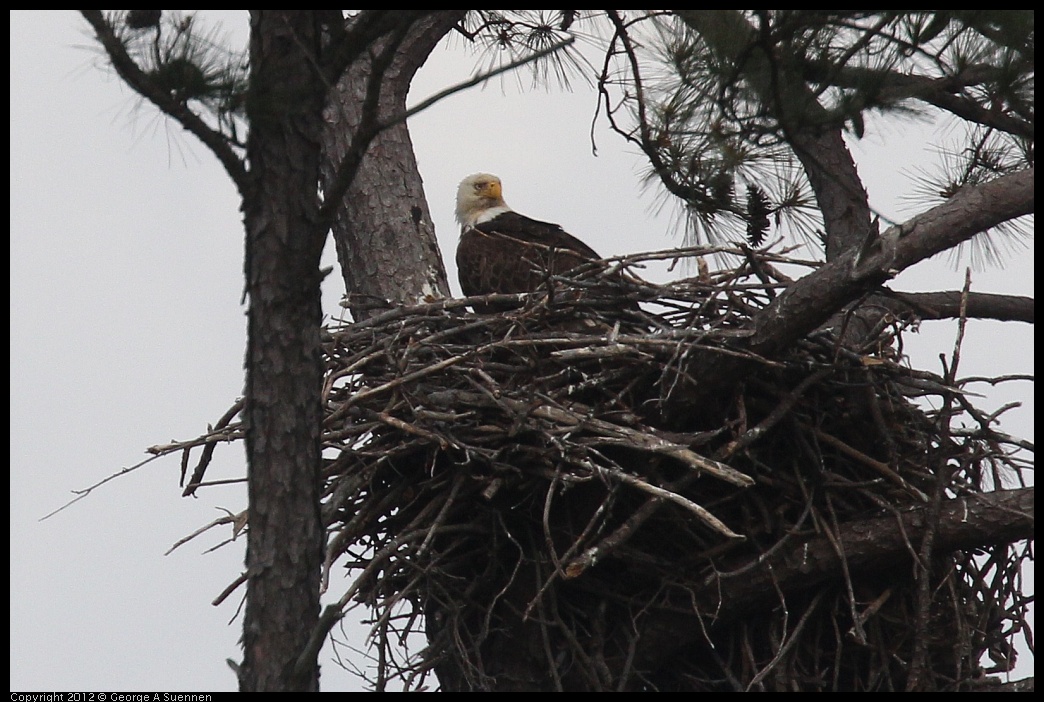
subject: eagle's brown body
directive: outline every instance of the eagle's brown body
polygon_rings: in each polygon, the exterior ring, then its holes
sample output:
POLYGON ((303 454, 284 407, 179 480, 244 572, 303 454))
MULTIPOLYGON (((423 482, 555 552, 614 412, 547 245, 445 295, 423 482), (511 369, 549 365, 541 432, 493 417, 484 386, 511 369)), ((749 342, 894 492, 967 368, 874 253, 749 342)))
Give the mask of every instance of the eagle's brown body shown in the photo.
MULTIPOLYGON (((501 293, 532 292, 547 280, 549 275, 560 275, 600 257, 591 247, 564 231, 559 225, 535 220, 512 211, 503 200, 500 180, 491 174, 476 174, 464 179, 457 192, 457 217, 463 227, 456 255, 459 279, 463 293, 467 296, 501 293)), ((498 311, 498 306, 475 305, 476 312, 498 311)))

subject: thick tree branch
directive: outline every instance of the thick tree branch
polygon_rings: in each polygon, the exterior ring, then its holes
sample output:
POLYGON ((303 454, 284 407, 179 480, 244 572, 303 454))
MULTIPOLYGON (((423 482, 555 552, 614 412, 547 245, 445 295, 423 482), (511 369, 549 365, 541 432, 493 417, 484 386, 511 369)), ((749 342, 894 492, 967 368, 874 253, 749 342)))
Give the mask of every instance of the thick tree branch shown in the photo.
POLYGON ((406 102, 413 76, 444 36, 461 20, 466 11, 443 11, 414 22, 400 38, 397 33, 380 38, 368 52, 349 65, 326 100, 322 169, 325 217, 330 220, 345 287, 350 296, 352 316, 357 321, 368 316, 374 306, 417 301, 429 295, 442 298, 449 290, 407 124, 392 117, 406 112, 406 102), (351 181, 346 190, 342 189, 347 178, 351 181))
POLYGON ((959 91, 968 86, 982 84, 1002 76, 1003 70, 996 67, 980 65, 970 66, 954 75, 939 77, 922 76, 856 66, 838 66, 807 61, 803 66, 811 79, 840 87, 865 90, 868 85, 877 86, 877 91, 864 97, 864 101, 873 104, 893 104, 909 99, 917 99, 949 112, 962 119, 984 125, 1015 135, 1034 139, 1034 123, 987 107, 968 97, 960 96, 959 91))
MULTIPOLYGON (((967 296, 966 316, 972 318, 991 319, 1001 321, 1019 321, 1033 324, 1035 314, 1035 300, 1029 297, 988 293, 971 292, 967 296)), ((957 319, 961 313, 962 292, 956 291, 940 291, 915 293, 901 292, 890 293, 891 297, 912 309, 922 320, 957 319)))
POLYGON ((399 46, 409 30, 410 26, 405 24, 394 29, 392 34, 375 55, 371 55, 359 122, 352 131, 350 144, 337 165, 333 176, 324 180, 324 201, 319 213, 321 226, 328 229, 332 226, 345 194, 354 180, 364 156, 370 144, 381 131, 378 109, 384 75, 391 65, 399 46))
POLYGON ((137 64, 128 54, 124 45, 100 10, 80 10, 83 16, 95 31, 97 37, 108 55, 113 67, 122 80, 140 95, 145 98, 195 136, 215 154, 235 184, 241 197, 245 199, 249 193, 249 180, 245 164, 220 133, 212 129, 182 101, 174 98, 169 92, 159 87, 137 64))
MULTIPOLYGON (((791 344, 822 325, 848 304, 871 292, 903 270, 926 258, 951 248, 990 228, 1034 211, 1034 172, 1033 168, 1003 176, 981 186, 966 187, 948 201, 876 236, 869 236, 860 251, 853 250, 793 283, 767 307, 756 314, 749 322, 749 336, 737 339, 733 345, 735 350, 748 352, 757 357, 774 357, 791 344)), ((694 355, 683 390, 670 397, 667 403, 682 417, 701 409, 713 412, 721 409, 719 402, 726 402, 736 384, 746 375, 750 362, 738 356, 708 353, 694 355)))
MULTIPOLYGON (((774 579, 784 592, 796 592, 837 577, 841 571, 842 552, 851 573, 871 571, 881 565, 909 562, 913 549, 906 535, 923 533, 928 510, 926 506, 901 514, 843 526, 836 538, 840 548, 827 537, 821 536, 794 544, 793 548, 785 549, 740 578, 733 580, 727 578, 730 602, 724 603, 721 616, 727 617, 729 613, 737 614, 758 601, 764 602, 774 579)), ((936 536, 936 550, 941 553, 961 549, 965 550, 1030 539, 1034 537, 1034 489, 1030 487, 974 495, 945 501, 941 507, 939 524, 936 536)))
MULTIPOLYGON (((388 115, 379 114, 378 103, 383 87, 383 76, 398 53, 398 43, 403 41, 411 25, 404 25, 395 32, 402 31, 402 37, 395 39, 395 44, 373 59, 370 81, 372 87, 368 89, 361 113, 362 118, 347 152, 343 157, 336 174, 328 185, 330 189, 327 202, 322 211, 323 219, 332 222, 337 207, 349 183, 353 180, 362 159, 370 145, 378 134, 405 121, 443 99, 460 91, 479 84, 495 76, 540 59, 573 43, 574 39, 570 38, 490 71, 480 74, 429 97, 411 108, 400 110, 388 115)), ((463 12, 455 12, 442 22, 433 24, 441 38, 445 33, 440 27, 448 20, 451 26, 463 18, 463 12)), ((414 22, 424 19, 429 13, 422 13, 414 22)))
POLYGON ((335 43, 328 51, 324 52, 323 69, 323 77, 328 86, 333 86, 339 81, 347 67, 372 48, 380 38, 396 30, 404 30, 436 11, 374 10, 362 10, 335 35, 335 43))
MULTIPOLYGON (((678 621, 685 616, 679 613, 666 618, 662 613, 647 619, 642 627, 642 658, 635 666, 653 668, 672 653, 701 639, 704 626, 725 624, 756 610, 769 610, 779 604, 779 593, 786 596, 816 589, 826 583, 841 580, 843 561, 851 576, 874 572, 884 567, 894 570, 910 560, 917 547, 906 535, 923 533, 928 508, 920 508, 897 515, 844 525, 832 538, 824 536, 801 540, 762 561, 756 559, 730 564, 727 569, 742 576, 733 577, 719 564, 719 572, 707 579, 702 590, 685 594, 702 614, 691 615, 692 621, 687 627, 678 621)), ((1034 537, 1034 488, 1023 488, 968 496, 946 501, 942 506, 935 544, 938 553, 960 549, 964 550, 1029 539, 1034 537)))
POLYGON ((1034 211, 1034 169, 1030 169, 1001 177, 981 186, 965 188, 948 201, 882 233, 860 251, 854 251, 839 259, 826 264, 815 272, 795 282, 753 321, 755 330, 749 349, 760 354, 772 354, 816 328, 842 307, 918 262, 955 246, 990 228, 1034 211))

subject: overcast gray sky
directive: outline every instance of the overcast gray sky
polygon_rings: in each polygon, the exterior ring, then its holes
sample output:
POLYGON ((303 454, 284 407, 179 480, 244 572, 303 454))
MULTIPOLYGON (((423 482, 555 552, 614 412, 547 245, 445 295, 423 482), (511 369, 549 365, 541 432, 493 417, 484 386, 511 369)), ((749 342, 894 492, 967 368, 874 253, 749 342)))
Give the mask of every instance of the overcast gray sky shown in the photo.
MULTIPOLYGON (((243 230, 235 190, 217 163, 195 140, 139 101, 103 68, 84 22, 75 11, 13 11, 11 22, 11 690, 236 690, 226 658, 241 659, 237 595, 218 607, 209 604, 243 569, 244 540, 204 554, 232 534, 224 527, 164 556, 174 542, 224 513, 245 507, 245 485, 204 489, 196 499, 180 498, 178 457, 161 459, 118 479, 45 522, 38 521, 81 489, 145 458, 145 447, 198 435, 221 416, 242 391, 245 320, 242 293, 243 230)), ((475 171, 496 172, 504 180, 507 202, 522 213, 559 223, 606 255, 678 245, 669 210, 657 211, 655 197, 640 187, 641 160, 602 127, 596 128, 598 155, 593 156, 589 137, 596 96, 579 82, 573 91, 521 92, 510 82, 458 94, 412 119, 410 126, 442 250, 455 292, 453 198, 458 180, 475 171)), ((913 212, 900 201, 917 166, 934 157, 932 128, 905 123, 853 144, 874 206, 896 220, 913 212)), ((1029 325, 975 322, 964 348, 963 374, 1033 373, 1033 337, 1029 325)), ((414 84, 414 101, 471 76, 477 62, 457 42, 437 50, 414 84)), ((974 273, 974 290, 1032 294, 1033 249, 1011 258, 1005 268, 974 273)), ((964 274, 942 258, 917 266, 893 283, 903 290, 960 289, 964 274)), ((982 403, 988 410, 1014 400, 1026 403, 1006 421, 1007 431, 1032 439, 1032 390, 1020 383, 990 391, 982 403)), ((938 371, 938 354, 952 351, 954 324, 932 323, 909 342, 915 362, 938 371)), ((220 446, 207 478, 244 476, 242 446, 220 446)), ((322 667, 323 690, 361 690, 358 680, 334 664, 328 643, 322 667)), ((218 19, 241 40, 246 36, 246 11, 203 11, 201 20, 218 19)), ((331 275, 324 291, 327 314, 337 314, 340 276, 331 275)), ((364 629, 348 616, 356 646, 364 629)))

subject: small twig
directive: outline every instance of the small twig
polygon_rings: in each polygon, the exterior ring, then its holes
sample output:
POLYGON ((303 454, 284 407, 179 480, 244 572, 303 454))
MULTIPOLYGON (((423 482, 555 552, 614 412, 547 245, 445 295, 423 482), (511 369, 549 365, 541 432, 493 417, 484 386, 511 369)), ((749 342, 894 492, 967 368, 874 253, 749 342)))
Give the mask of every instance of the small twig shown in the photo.
MULTIPOLYGON (((212 458, 216 445, 216 441, 209 441, 205 445, 199 462, 194 470, 189 482, 185 487, 182 496, 191 496, 200 485, 206 470, 212 458)), ((223 415, 208 433, 211 436, 218 436, 220 432, 224 432, 233 419, 238 415, 244 406, 245 400, 241 398, 223 415)), ((185 458, 188 459, 188 447, 185 451, 185 458)))
POLYGON ((928 496, 922 491, 911 485, 888 465, 870 457, 846 443, 822 430, 809 428, 820 441, 836 448, 842 452, 874 470, 892 482, 924 502, 928 502, 928 496))
POLYGON ((218 606, 240 586, 246 582, 248 578, 248 572, 243 572, 218 595, 212 602, 212 606, 218 606))
POLYGON ((642 479, 625 472, 601 466, 592 466, 600 473, 652 495, 660 499, 672 502, 681 506, 696 515, 697 518, 707 526, 730 539, 742 540, 746 537, 734 532, 707 510, 699 505, 676 493, 650 484, 642 479))
POLYGON ((157 459, 161 455, 154 455, 132 466, 126 467, 115 473, 82 490, 75 490, 72 492, 78 496, 60 507, 40 518, 38 521, 43 521, 64 510, 73 504, 86 497, 96 489, 112 480, 132 472, 157 459))
POLYGON ((227 524, 234 524, 236 535, 245 526, 246 520, 246 513, 245 511, 238 515, 233 515, 229 510, 225 510, 226 516, 219 518, 208 524, 197 529, 188 535, 180 539, 172 545, 164 555, 169 555, 178 548, 213 528, 219 526, 227 524))
POLYGON ((498 75, 515 69, 554 53, 574 43, 575 37, 568 37, 552 45, 527 56, 491 70, 474 76, 470 79, 444 89, 421 101, 412 107, 380 123, 379 128, 386 129, 407 119, 449 96, 484 82, 498 75))

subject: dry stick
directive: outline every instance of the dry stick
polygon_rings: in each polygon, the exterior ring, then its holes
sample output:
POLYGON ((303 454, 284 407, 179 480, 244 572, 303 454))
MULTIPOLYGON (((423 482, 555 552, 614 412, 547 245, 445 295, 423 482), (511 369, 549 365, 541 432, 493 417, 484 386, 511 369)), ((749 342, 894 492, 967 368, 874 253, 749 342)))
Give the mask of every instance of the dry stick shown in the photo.
POLYGON ((821 441, 839 450, 854 459, 878 472, 889 480, 924 502, 928 502, 928 496, 922 491, 911 485, 890 467, 886 464, 870 457, 837 438, 817 428, 813 429, 802 423, 803 428, 812 432, 821 441))
POLYGON ((208 524, 199 528, 190 534, 180 539, 172 545, 164 555, 168 555, 181 546, 213 528, 219 526, 231 523, 236 525, 236 535, 242 528, 242 524, 245 524, 245 511, 239 515, 234 515, 228 510, 224 510, 227 514, 226 516, 219 518, 208 524))
POLYGON ((856 596, 854 590, 848 559, 843 545, 838 537, 841 529, 837 514, 829 493, 825 497, 825 502, 830 519, 830 525, 823 525, 822 532, 827 541, 836 554, 848 600, 851 618, 855 623, 853 627, 855 640, 862 645, 867 645, 867 637, 858 617, 856 596))
POLYGON ((380 421, 404 432, 428 439, 438 444, 440 448, 445 449, 452 444, 457 447, 456 442, 452 442, 443 437, 419 428, 395 417, 389 415, 385 412, 381 412, 376 414, 380 421))
POLYGON ((241 585, 246 582, 248 578, 248 572, 243 572, 218 595, 212 602, 212 606, 218 606, 241 585))
POLYGON ((745 565, 730 571, 721 571, 714 567, 714 571, 703 580, 702 585, 707 588, 712 582, 740 576, 757 568, 767 561, 775 557, 790 541, 800 530, 811 513, 814 502, 810 495, 806 500, 804 510, 792 527, 768 549, 758 555, 758 557, 745 565))
MULTIPOLYGON (((603 436, 617 439, 613 441, 603 439, 594 441, 623 445, 636 449, 666 455, 697 469, 738 487, 744 488, 753 485, 754 481, 748 476, 724 464, 701 456, 687 447, 664 440, 652 434, 621 426, 605 421, 583 416, 565 409, 544 405, 532 410, 531 415, 570 425, 581 426, 585 429, 597 432, 603 436)), ((517 405, 521 410, 523 403, 517 401, 505 401, 510 405, 517 405)))
MULTIPOLYGON (((571 559, 574 554, 595 528, 599 526, 599 520, 608 508, 613 498, 611 491, 591 516, 581 533, 563 554, 560 559, 554 551, 548 521, 548 514, 550 507, 553 483, 547 496, 543 518, 543 525, 545 532, 545 543, 556 569, 545 580, 542 586, 527 607, 523 615, 523 620, 528 619, 534 607, 559 576, 568 579, 572 578, 567 569, 563 567, 563 562, 571 559)), ((553 481, 561 479, 560 471, 556 470, 553 481)))
POLYGON ((558 337, 549 339, 533 340, 505 341, 492 342, 478 347, 474 347, 464 352, 404 375, 399 376, 378 386, 357 392, 345 401, 341 408, 333 413, 326 421, 330 421, 343 415, 349 407, 356 405, 371 397, 461 363, 469 358, 480 355, 494 349, 515 346, 532 346, 577 343, 577 340, 564 337, 558 337))
MULTIPOLYGON (((577 577, 589 567, 624 543, 637 528, 655 513, 662 500, 655 498, 646 502, 619 527, 599 543, 589 548, 582 554, 567 565, 566 570, 569 577, 577 577)), ((731 456, 739 449, 753 442, 775 424, 779 422, 807 389, 829 371, 825 369, 803 379, 777 406, 764 420, 722 450, 724 456, 731 456)), ((693 476, 687 476, 671 486, 678 489, 691 480, 693 476)))
POLYGON ((554 567, 554 572, 547 578, 535 597, 528 606, 522 618, 527 619, 535 602, 539 599, 558 573, 562 572, 561 560, 556 552, 549 521, 554 493, 559 483, 561 472, 561 465, 558 465, 548 486, 545 496, 541 522, 543 530, 545 547, 554 567))
POLYGON ((748 430, 724 447, 721 452, 722 458, 729 458, 738 451, 756 442, 785 417, 808 388, 822 380, 832 373, 833 369, 826 368, 818 371, 806 377, 778 403, 774 409, 760 422, 754 427, 748 430))
POLYGON ((707 526, 727 537, 733 539, 743 540, 745 537, 730 530, 726 525, 711 514, 708 510, 678 494, 662 488, 652 485, 637 477, 625 472, 597 465, 591 465, 601 474, 637 488, 652 495, 661 500, 671 501, 690 511, 707 526))
POLYGON ((379 566, 391 557, 400 546, 412 539, 424 535, 427 530, 415 530, 396 537, 373 557, 368 565, 364 567, 345 593, 336 603, 329 605, 323 610, 310 638, 311 645, 321 645, 332 627, 345 616, 346 612, 345 608, 361 587, 365 579, 377 570, 379 566))
POLYGON ((231 431, 227 429, 210 431, 194 439, 151 446, 145 450, 149 453, 154 454, 154 457, 164 456, 174 452, 180 451, 217 442, 231 442, 243 438, 243 434, 238 423, 231 431))
MULTIPOLYGON (((914 645, 906 691, 919 691, 925 674, 928 644, 927 629, 931 606, 931 561, 942 502, 945 498, 945 490, 952 478, 947 470, 949 462, 944 459, 938 467, 932 498, 928 505, 928 513, 917 565, 918 574, 915 619, 916 623, 914 645)), ((950 364, 945 375, 946 385, 954 385, 960 360, 960 353, 967 324, 967 298, 971 283, 971 270, 966 268, 965 284, 962 291, 958 329, 950 364)), ((939 415, 941 439, 938 444, 941 450, 949 434, 954 396, 946 393, 943 407, 939 415)))
POLYGON ((783 659, 787 653, 799 639, 799 634, 808 622, 812 614, 818 606, 826 591, 821 591, 816 594, 787 638, 777 651, 772 660, 759 670, 748 685, 746 691, 750 691, 754 686, 759 684, 783 659))
POLYGON ((143 466, 161 457, 162 454, 156 454, 132 466, 126 467, 111 475, 84 489, 72 491, 78 496, 60 507, 40 518, 38 521, 43 521, 64 510, 73 504, 86 497, 94 490, 110 481, 134 471, 143 466))
MULTIPOLYGON (((182 496, 189 496, 195 493, 196 489, 201 483, 217 445, 216 441, 210 441, 204 447, 200 460, 194 470, 188 484, 184 488, 182 496)), ((213 428, 208 432, 208 436, 215 436, 218 432, 225 431, 231 422, 245 406, 245 399, 241 398, 221 417, 213 428)), ((184 457, 187 464, 189 449, 186 447, 184 457)), ((181 479, 185 477, 183 471, 181 479)))

